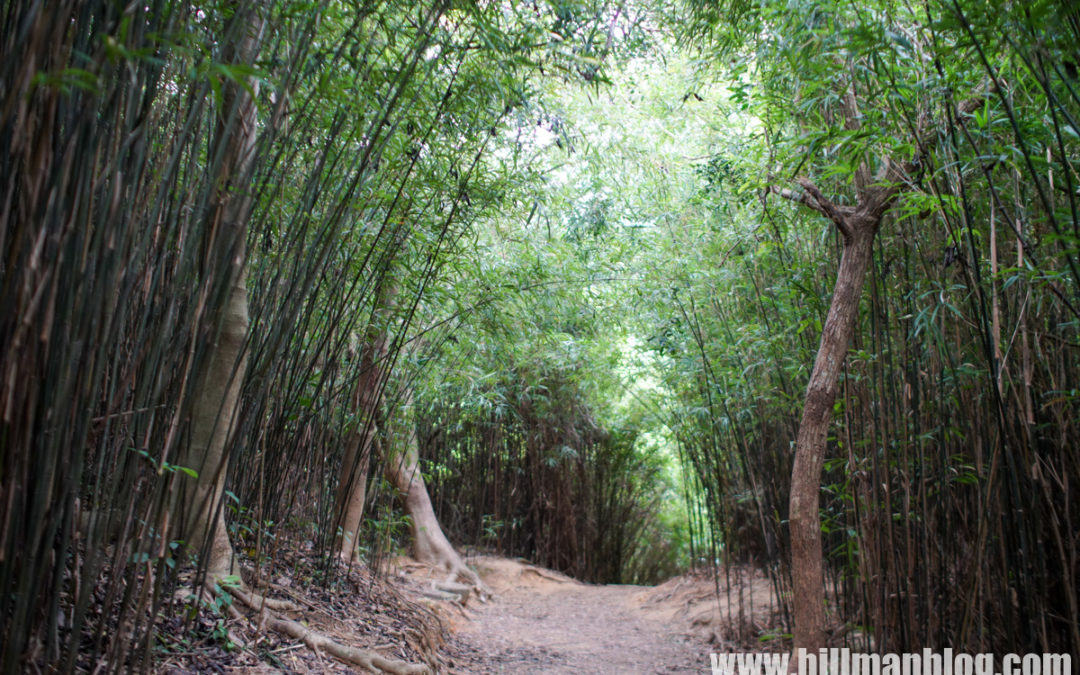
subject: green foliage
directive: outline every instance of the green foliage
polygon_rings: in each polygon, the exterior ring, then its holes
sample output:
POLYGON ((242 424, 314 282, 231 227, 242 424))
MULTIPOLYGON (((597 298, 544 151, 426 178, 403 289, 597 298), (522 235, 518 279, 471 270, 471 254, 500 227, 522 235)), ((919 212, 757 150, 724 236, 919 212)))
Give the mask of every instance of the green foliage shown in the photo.
MULTIPOLYGON (((102 617, 152 616, 177 581, 173 534, 175 490, 207 472, 175 458, 188 441, 192 402, 227 285, 212 260, 220 198, 251 199, 243 247, 251 309, 241 410, 231 442, 226 511, 232 540, 261 565, 285 544, 330 550, 343 449, 368 427, 391 457, 415 423, 438 514, 456 539, 523 554, 594 580, 654 581, 699 561, 748 561, 768 568, 779 598, 787 594, 787 493, 792 445, 836 267, 840 238, 830 220, 792 200, 804 175, 838 206, 853 204, 856 186, 898 166, 899 197, 882 226, 830 430, 821 506, 835 607, 880 649, 946 643, 974 651, 1080 651, 1076 583, 1075 446, 1080 334, 1080 138, 1076 9, 1068 2, 924 2, 801 0, 630 3, 306 2, 179 4, 156 0, 135 8, 99 1, 47 11, 39 4, 12 5, 0 45, 3 216, 0 263, 0 492, 11 497, 0 528, 0 671, 46 664, 73 671, 86 643, 119 667, 153 668, 127 647, 149 643, 146 622, 110 632, 102 617), (236 130, 231 90, 255 96, 259 122, 251 180, 231 183, 221 149, 236 130), (253 63, 231 57, 255 16, 263 26, 253 63), (385 391, 387 408, 372 411, 357 402, 385 391), (91 529, 75 526, 92 505, 91 529)), ((371 520, 357 545, 371 558, 401 544, 408 525, 393 509, 394 491, 373 481, 371 520)), ((332 583, 330 556, 318 581, 332 583)))
POLYGON ((723 240, 716 231, 668 252, 677 281, 658 306, 649 344, 678 367, 683 444, 705 493, 711 525, 731 544, 750 544, 732 533, 741 494, 753 494, 766 531, 783 550, 791 444, 836 262, 832 226, 813 212, 781 201, 777 191, 806 175, 837 205, 854 203, 853 183, 863 166, 872 179, 887 164, 904 166, 901 197, 879 234, 871 280, 836 401, 822 496, 827 558, 843 584, 836 605, 887 589, 905 600, 899 617, 868 601, 862 609, 879 641, 969 641, 972 649, 990 642, 961 624, 976 614, 1026 650, 1080 639, 1061 623, 1057 639, 1033 630, 1059 593, 1030 592, 1016 614, 995 599, 1022 590, 1012 569, 1038 567, 1028 532, 1055 537, 1045 520, 1065 517, 1062 505, 1046 500, 1026 472, 991 468, 991 461, 1066 465, 1064 446, 1045 435, 1065 418, 1037 413, 1039 405, 1058 406, 1053 383, 1078 365, 1064 352, 1033 352, 1038 333, 1075 345, 1072 322, 1049 318, 1075 316, 1077 219, 1073 186, 1050 197, 1050 183, 1074 185, 1076 146, 1069 131, 1079 109, 1069 65, 1075 61, 1076 17, 1068 3, 1006 3, 989 13, 981 3, 812 2, 685 3, 692 20, 674 24, 683 43, 701 50, 706 68, 730 87, 733 106, 762 130, 738 150, 702 167, 699 205, 709 204, 740 237, 723 240), (997 587, 964 603, 932 605, 957 586, 972 587, 997 587), (991 538, 1016 553, 998 568, 988 548, 991 538), (712 271, 685 252, 721 242, 712 252, 712 271), (893 557, 919 560, 919 569, 906 568, 893 557), (750 211, 748 196, 763 198, 750 211), (965 556, 977 568, 954 563, 965 556))
POLYGON ((518 7, 487 3, 214 3, 197 7, 163 1, 128 7, 98 1, 69 6, 13 5, 7 15, 0 79, 6 83, 0 133, 10 153, 0 179, 10 204, 0 238, 3 365, 3 492, 14 497, 4 515, 0 602, 1 670, 31 658, 66 672, 75 669, 84 636, 118 668, 152 669, 136 649, 151 628, 140 617, 128 632, 105 629, 111 617, 153 616, 178 580, 173 573, 127 577, 123 564, 146 566, 153 558, 132 554, 185 520, 175 507, 177 484, 207 474, 204 466, 179 466, 175 457, 191 441, 188 422, 213 343, 235 260, 245 261, 251 307, 241 410, 230 445, 228 518, 233 538, 256 549, 276 546, 273 523, 284 523, 296 537, 332 539, 333 483, 343 437, 371 421, 349 407, 361 364, 353 347, 380 333, 388 339, 387 360, 393 364, 409 341, 419 302, 468 244, 471 228, 520 174, 487 160, 509 114, 525 107, 546 67, 566 78, 602 81, 609 33, 596 28, 604 5, 518 7), (257 139, 241 179, 230 171, 229 141, 242 136, 239 91, 257 98, 257 139), (85 533, 77 529, 82 503, 128 518, 116 528, 111 514, 85 533), (240 221, 221 225, 219 205, 232 201, 240 221), (247 233, 244 242, 220 241, 222 231, 247 233), (255 43, 255 59, 237 57, 248 43, 255 43))

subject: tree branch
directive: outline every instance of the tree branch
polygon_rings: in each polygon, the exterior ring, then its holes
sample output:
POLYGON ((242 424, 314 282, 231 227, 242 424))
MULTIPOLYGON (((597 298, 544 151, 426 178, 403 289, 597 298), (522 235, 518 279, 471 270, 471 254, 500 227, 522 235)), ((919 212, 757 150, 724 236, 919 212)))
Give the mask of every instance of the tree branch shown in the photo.
POLYGON ((796 192, 790 189, 776 186, 766 186, 764 197, 771 193, 776 194, 783 198, 806 206, 828 217, 829 215, 812 197, 805 192, 796 192))
POLYGON ((796 180, 818 205, 818 210, 830 218, 845 237, 850 237, 851 233, 845 217, 841 212, 839 208, 824 196, 818 188, 808 178, 799 176, 796 180))
MULTIPOLYGON (((844 118, 844 128, 848 131, 859 132, 862 128, 862 118, 855 94, 854 83, 850 83, 846 90, 842 100, 842 107, 844 118)), ((854 182, 858 194, 869 187, 871 181, 869 167, 864 157, 857 166, 854 175, 854 182)))

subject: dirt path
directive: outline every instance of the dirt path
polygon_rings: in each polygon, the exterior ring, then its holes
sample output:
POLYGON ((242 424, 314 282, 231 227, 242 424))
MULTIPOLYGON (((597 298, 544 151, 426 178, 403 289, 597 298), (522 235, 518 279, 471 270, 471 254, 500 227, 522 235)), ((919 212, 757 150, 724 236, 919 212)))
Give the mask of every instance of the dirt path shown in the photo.
POLYGON ((471 603, 465 616, 456 621, 450 645, 451 672, 476 674, 663 673, 709 673, 709 652, 717 650, 700 636, 689 636, 690 621, 674 616, 686 598, 682 597, 673 602, 657 601, 656 589, 634 586, 598 586, 583 584, 553 572, 519 562, 497 558, 482 558, 476 566, 495 594, 488 604, 471 603))
MULTIPOLYGON (((778 624, 769 582, 761 572, 745 567, 727 569, 718 580, 709 571, 690 572, 655 587, 586 584, 519 560, 475 555, 467 559, 493 593, 485 603, 470 594, 465 607, 451 594, 437 591, 445 573, 406 558, 395 558, 390 568, 375 576, 364 565, 350 571, 344 581, 331 590, 306 588, 283 573, 275 576, 275 585, 282 593, 295 586, 293 600, 305 608, 289 616, 345 645, 418 664, 425 663, 438 675, 639 674, 710 673, 710 652, 751 651, 785 646, 758 642, 778 624)), ((253 615, 227 623, 235 649, 222 651, 219 638, 207 638, 202 646, 183 643, 182 621, 177 618, 177 650, 161 664, 161 673, 231 672, 258 675, 283 672, 298 675, 359 672, 353 667, 273 631, 266 631, 253 615)), ((291 573, 311 576, 315 557, 292 559, 291 573)))

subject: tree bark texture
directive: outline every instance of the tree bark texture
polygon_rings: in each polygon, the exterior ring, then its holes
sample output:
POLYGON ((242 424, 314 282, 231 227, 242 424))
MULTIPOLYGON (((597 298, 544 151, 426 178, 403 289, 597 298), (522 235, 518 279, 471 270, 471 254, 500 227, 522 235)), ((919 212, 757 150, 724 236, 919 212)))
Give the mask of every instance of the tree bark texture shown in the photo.
POLYGON ((855 218, 847 218, 849 236, 845 236, 832 300, 822 332, 821 340, 806 393, 803 413, 797 437, 789 505, 794 599, 794 644, 813 653, 825 644, 825 599, 819 500, 821 477, 829 427, 839 386, 839 376, 854 329, 864 282, 871 259, 873 242, 879 221, 855 218))
POLYGON ((781 195, 811 207, 832 220, 842 235, 842 252, 833 293, 807 389, 802 417, 797 435, 789 505, 789 526, 791 535, 794 630, 794 647, 797 654, 801 647, 812 653, 825 646, 825 591, 819 503, 821 479, 829 427, 838 390, 840 372, 853 334, 866 275, 872 259, 873 243, 883 217, 898 193, 900 180, 895 167, 886 163, 885 182, 872 186, 866 177, 856 179, 857 205, 853 207, 836 205, 822 195, 815 185, 806 179, 798 180, 806 192, 797 198, 781 195))
POLYGON ((216 341, 211 345, 207 368, 200 386, 195 394, 190 441, 184 462, 199 472, 196 482, 185 476, 185 500, 184 539, 206 555, 207 578, 212 580, 236 573, 233 552, 227 533, 221 501, 224 495, 227 459, 226 444, 232 432, 239 406, 240 390, 246 363, 243 351, 249 322, 245 276, 241 270, 230 288, 226 305, 222 310, 221 327, 216 341))
MULTIPOLYGON (((872 256, 873 242, 884 215, 894 202, 905 179, 915 168, 910 162, 897 163, 884 157, 878 176, 872 178, 868 163, 860 164, 853 178, 856 196, 856 206, 838 206, 825 197, 812 182, 804 178, 797 179, 805 191, 800 194, 787 189, 771 187, 769 191, 813 209, 833 221, 843 238, 841 258, 832 298, 806 393, 803 414, 797 436, 789 505, 789 523, 792 545, 792 567, 794 618, 794 648, 815 652, 825 645, 825 597, 819 502, 821 479, 829 425, 839 386, 839 377, 856 322, 859 303, 872 256)), ((858 130, 862 127, 854 89, 845 94, 845 129, 858 130)), ((978 108, 981 96, 963 102, 957 109, 961 112, 970 112, 978 108)), ((926 136, 923 119, 915 136, 921 138, 926 136)))
POLYGON ((371 336, 367 344, 361 347, 361 367, 351 399, 357 426, 348 435, 336 497, 337 512, 335 549, 344 560, 351 560, 355 555, 366 496, 366 486, 371 454, 376 447, 378 430, 378 416, 382 400, 382 391, 385 380, 384 366, 387 355, 386 340, 384 336, 371 336))
MULTIPOLYGON (((388 480, 397 490, 403 501, 405 511, 410 518, 411 533, 413 538, 413 557, 420 562, 445 570, 452 579, 461 577, 469 583, 479 587, 481 583, 477 575, 469 569, 445 536, 434 512, 427 489, 420 471, 418 441, 414 425, 410 424, 404 448, 386 458, 385 473, 388 480)), ((411 407, 411 392, 404 397, 405 407, 411 407)))
MULTIPOLYGON (((249 322, 245 271, 245 233, 252 206, 250 184, 254 169, 257 131, 255 102, 251 93, 237 83, 229 82, 225 87, 215 133, 215 145, 221 147, 216 196, 211 204, 205 251, 202 328, 210 337, 206 352, 195 379, 189 439, 180 463, 199 472, 197 481, 183 475, 182 539, 206 556, 204 563, 209 583, 236 572, 235 557, 226 531, 222 506, 228 457, 226 451, 239 409, 240 389, 246 369, 245 346, 249 322)), ((233 38, 222 54, 223 62, 253 64, 263 23, 256 12, 234 17, 233 38)))

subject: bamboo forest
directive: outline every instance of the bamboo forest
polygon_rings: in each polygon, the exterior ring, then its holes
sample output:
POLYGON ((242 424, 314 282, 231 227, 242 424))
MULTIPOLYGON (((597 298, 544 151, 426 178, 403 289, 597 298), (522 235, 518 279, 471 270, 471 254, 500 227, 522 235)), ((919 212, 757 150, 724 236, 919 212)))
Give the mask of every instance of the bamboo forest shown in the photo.
POLYGON ((725 675, 1069 675, 1080 643, 1080 362, 1080 6, 1068 0, 147 0, 2 0, 0 54, 0 673, 721 673, 725 675))

